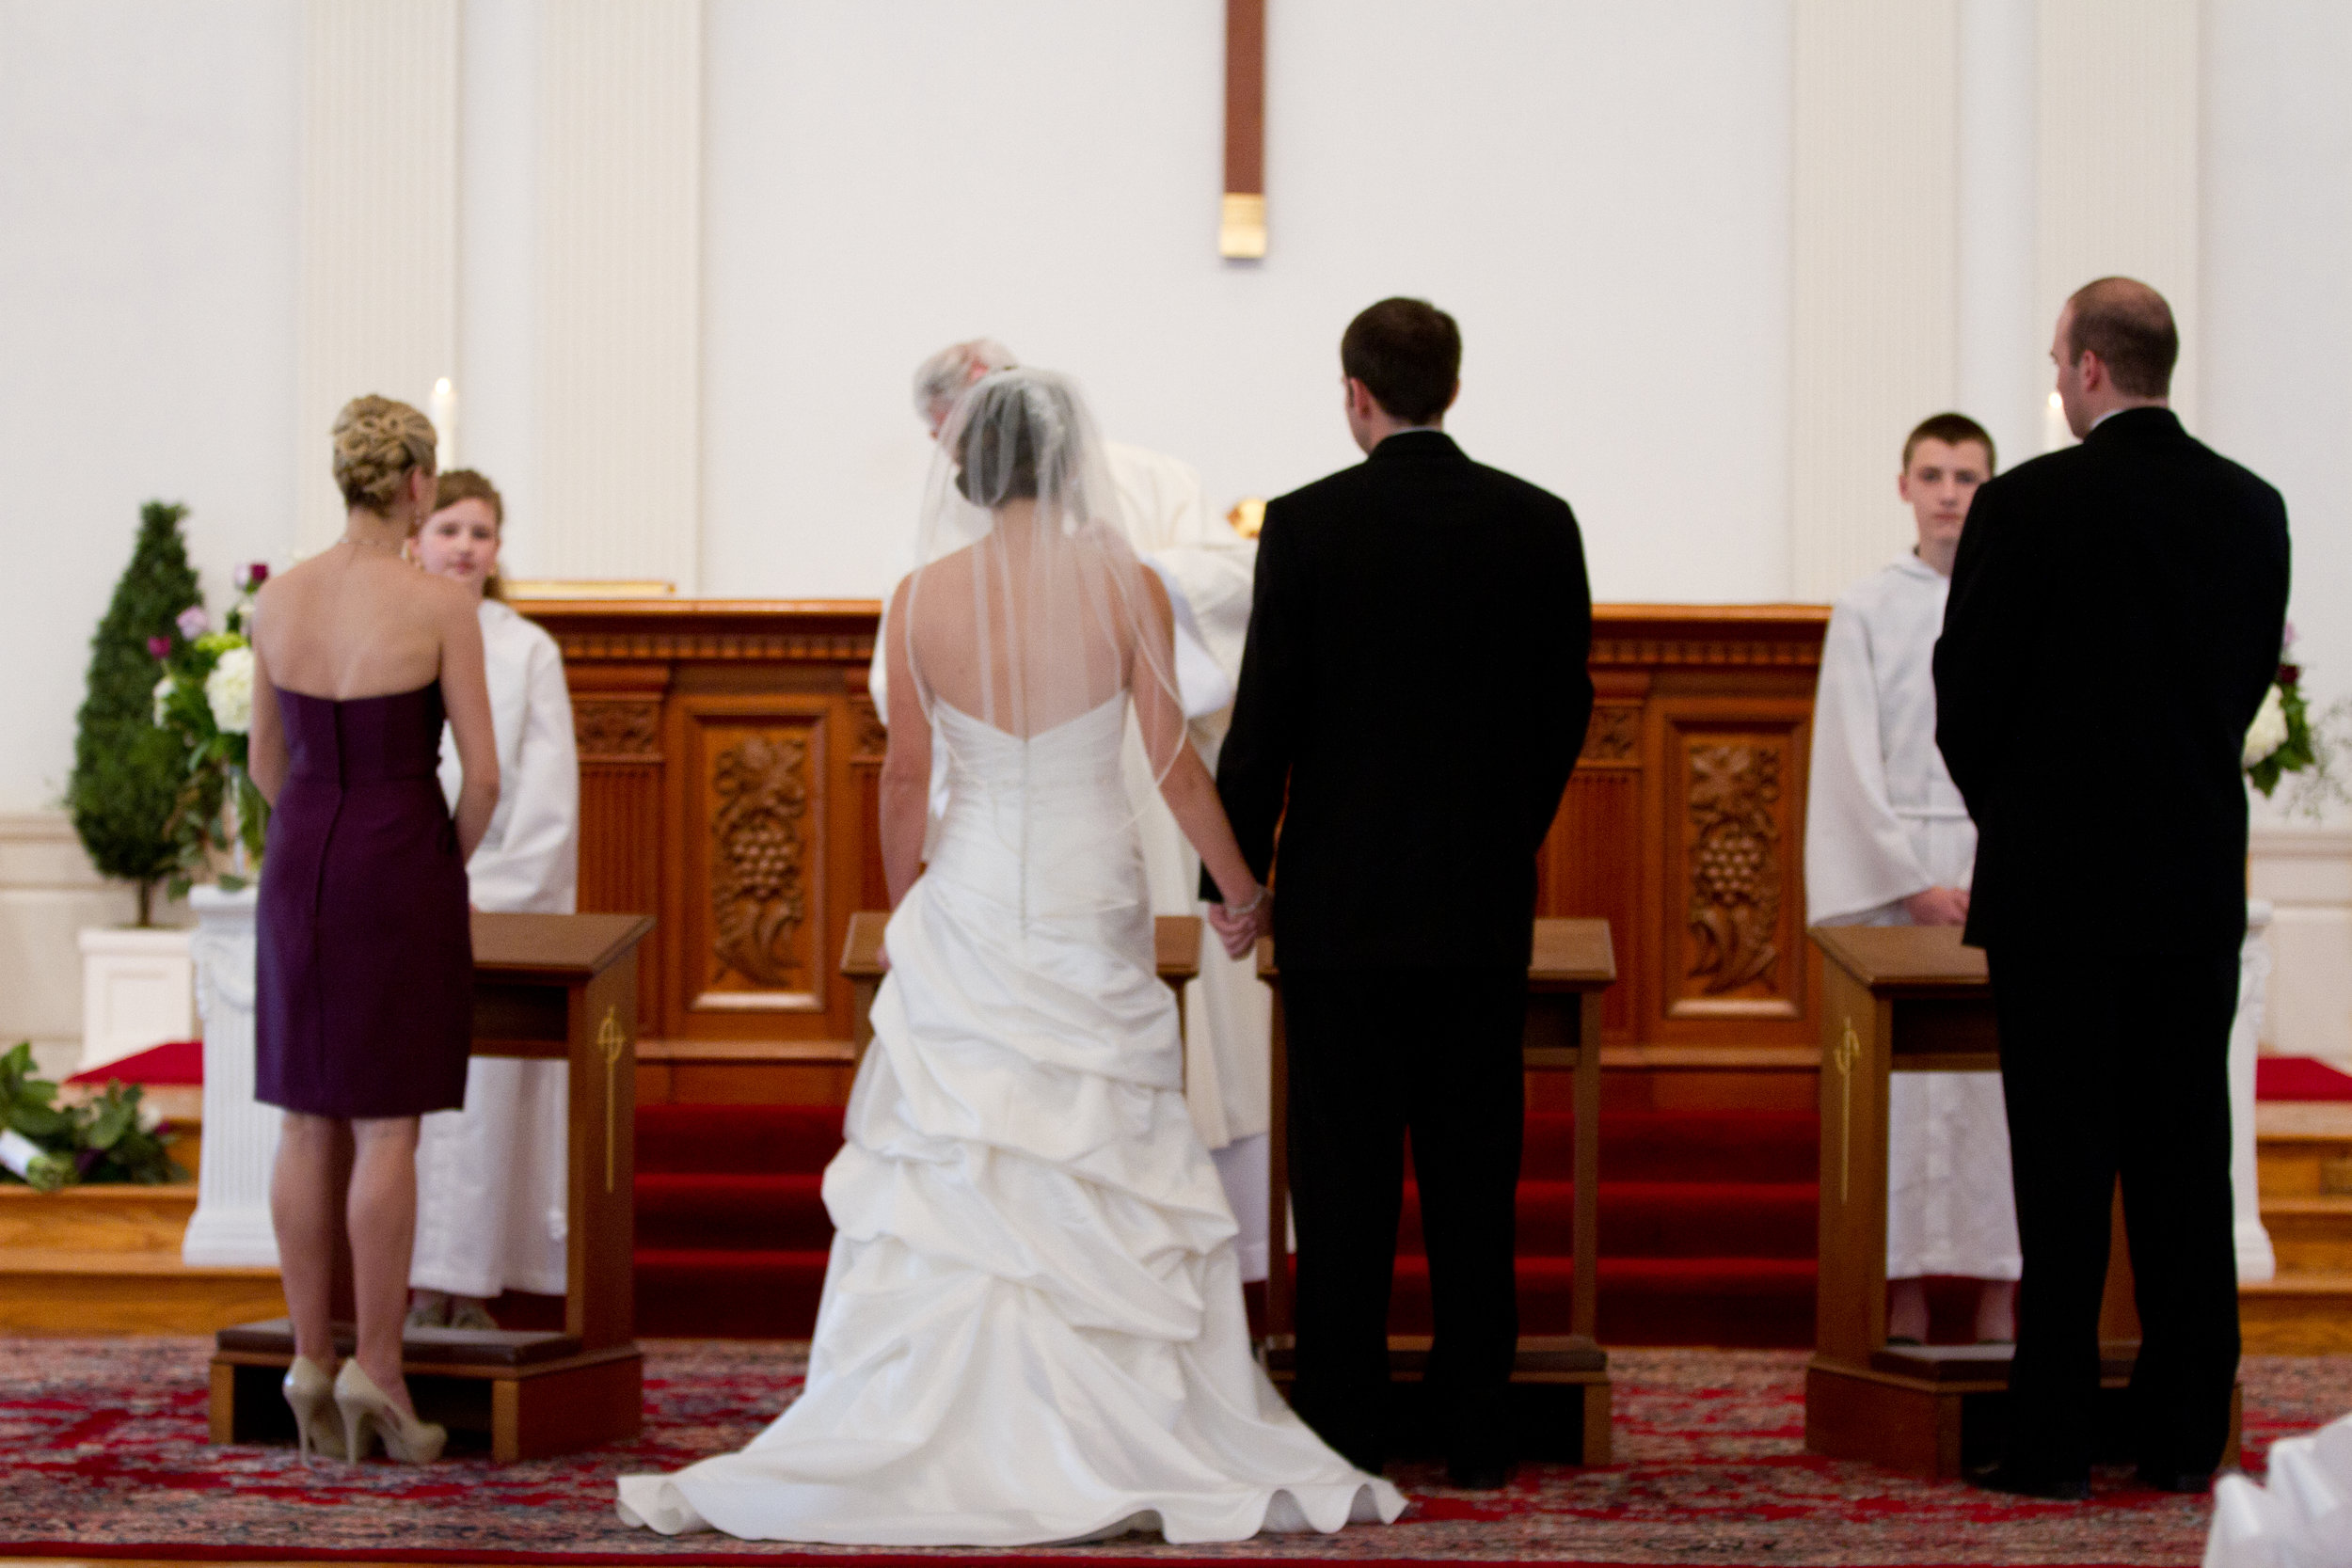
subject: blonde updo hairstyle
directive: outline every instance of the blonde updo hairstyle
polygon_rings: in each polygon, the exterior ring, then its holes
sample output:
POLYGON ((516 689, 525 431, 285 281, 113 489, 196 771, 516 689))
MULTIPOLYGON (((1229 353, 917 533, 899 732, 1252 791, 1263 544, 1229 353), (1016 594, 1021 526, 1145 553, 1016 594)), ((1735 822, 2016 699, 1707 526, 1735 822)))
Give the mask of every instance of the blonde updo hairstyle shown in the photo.
POLYGON ((420 467, 429 473, 435 469, 437 435, 428 418, 409 404, 373 395, 356 397, 342 408, 333 426, 333 475, 347 506, 389 516, 409 474, 420 467))
MULTIPOLYGON (((501 494, 487 478, 476 470, 461 467, 437 475, 434 511, 437 513, 464 499, 481 499, 486 503, 493 515, 495 532, 502 540, 503 508, 501 494)), ((485 578, 484 594, 489 598, 503 601, 505 596, 500 576, 494 571, 485 578)))

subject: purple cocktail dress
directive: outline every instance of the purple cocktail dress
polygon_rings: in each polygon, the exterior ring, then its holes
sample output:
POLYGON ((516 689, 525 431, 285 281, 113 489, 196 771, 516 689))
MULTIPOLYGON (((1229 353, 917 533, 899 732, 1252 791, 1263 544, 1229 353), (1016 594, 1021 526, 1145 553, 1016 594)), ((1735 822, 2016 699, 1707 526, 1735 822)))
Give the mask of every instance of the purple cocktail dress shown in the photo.
POLYGON ((463 1106, 470 1042, 472 966, 467 873, 437 773, 444 712, 437 683, 416 690, 341 702, 280 689, 276 693, 290 752, 290 772, 269 822, 258 909, 256 1099, 293 1111, 341 1118, 408 1117, 463 1106))

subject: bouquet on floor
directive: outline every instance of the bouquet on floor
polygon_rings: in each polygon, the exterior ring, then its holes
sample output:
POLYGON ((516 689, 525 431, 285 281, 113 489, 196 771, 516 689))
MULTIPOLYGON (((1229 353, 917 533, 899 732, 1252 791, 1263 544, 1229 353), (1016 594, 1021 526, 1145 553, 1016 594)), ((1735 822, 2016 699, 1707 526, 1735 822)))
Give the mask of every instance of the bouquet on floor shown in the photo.
POLYGON ((2331 805, 2352 804, 2352 792, 2333 768, 2343 744, 2342 731, 2352 722, 2352 701, 2340 701, 2315 717, 2301 688, 2301 667, 2293 660, 2294 627, 2287 626, 2277 675, 2245 737, 2241 763, 2253 787, 2270 799, 2287 775, 2296 775, 2286 803, 2296 813, 2317 818, 2331 805))
POLYGON ((167 828, 179 852, 169 886, 173 896, 183 896, 192 884, 214 875, 224 855, 229 864, 216 872, 217 884, 226 892, 247 886, 262 855, 269 809, 247 772, 248 738, 253 704, 254 658, 246 627, 252 595, 267 578, 267 566, 258 562, 240 568, 234 579, 238 596, 217 630, 200 603, 182 611, 168 633, 151 638, 149 647, 163 669, 154 689, 154 722, 180 734, 189 749, 189 768, 167 828))
POLYGON ((188 1180, 189 1173, 170 1157, 168 1146, 177 1136, 143 1101, 143 1088, 111 1081, 98 1097, 79 1104, 58 1104, 58 1085, 37 1078, 29 1043, 20 1043, 0 1058, 0 1184, 12 1178, 44 1193, 80 1182, 157 1184, 188 1180))

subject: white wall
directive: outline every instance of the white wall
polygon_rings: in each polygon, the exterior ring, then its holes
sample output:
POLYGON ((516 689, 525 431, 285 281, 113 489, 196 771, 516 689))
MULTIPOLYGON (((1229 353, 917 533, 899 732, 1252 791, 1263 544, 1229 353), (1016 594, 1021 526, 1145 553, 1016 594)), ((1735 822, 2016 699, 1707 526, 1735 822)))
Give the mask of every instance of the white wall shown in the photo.
POLYGON ((217 608, 236 562, 284 555, 292 525, 299 15, 293 0, 216 0, 202 6, 156 6, 135 0, 0 0, 0 519, 8 543, 0 640, 0 812, 35 810, 56 802, 67 775, 88 639, 129 557, 144 499, 185 500, 190 552, 217 608))
POLYGON ((896 572, 928 452, 906 390, 915 361, 949 341, 985 333, 1080 377, 1109 433, 1196 462, 1214 505, 1279 492, 1357 458, 1338 412, 1337 338, 1353 311, 1390 293, 1425 293, 1458 316, 1467 341, 1462 401, 1451 424, 1472 453, 1561 491, 1579 509, 1599 594, 1619 598, 1769 600, 1787 591, 1788 22, 1780 7, 1728 1, 1674 10, 1536 0, 1446 9, 1391 0, 1287 0, 1272 8, 1268 53, 1269 256, 1262 264, 1221 262, 1215 254, 1221 124, 1221 7, 1040 0, 1013 8, 933 0, 886 8, 712 0, 708 39, 704 591, 716 594, 877 594, 896 572))

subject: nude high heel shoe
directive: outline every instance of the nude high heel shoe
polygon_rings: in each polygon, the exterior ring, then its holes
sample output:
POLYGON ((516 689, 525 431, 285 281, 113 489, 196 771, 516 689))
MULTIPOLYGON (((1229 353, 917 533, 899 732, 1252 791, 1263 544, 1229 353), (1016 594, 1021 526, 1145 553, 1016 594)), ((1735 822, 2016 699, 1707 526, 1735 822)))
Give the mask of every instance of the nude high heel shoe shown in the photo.
POLYGON ((294 1359, 282 1382, 282 1394, 296 1418, 299 1455, 307 1464, 313 1452, 339 1461, 347 1457, 345 1434, 339 1423, 329 1418, 328 1409, 334 1399, 333 1383, 314 1361, 297 1354, 294 1359))
POLYGON ((366 1459, 371 1433, 382 1439, 388 1457, 399 1463, 423 1465, 438 1459, 447 1438, 446 1428, 401 1412, 353 1358, 345 1360, 335 1381, 334 1399, 342 1418, 347 1449, 354 1461, 366 1459))

